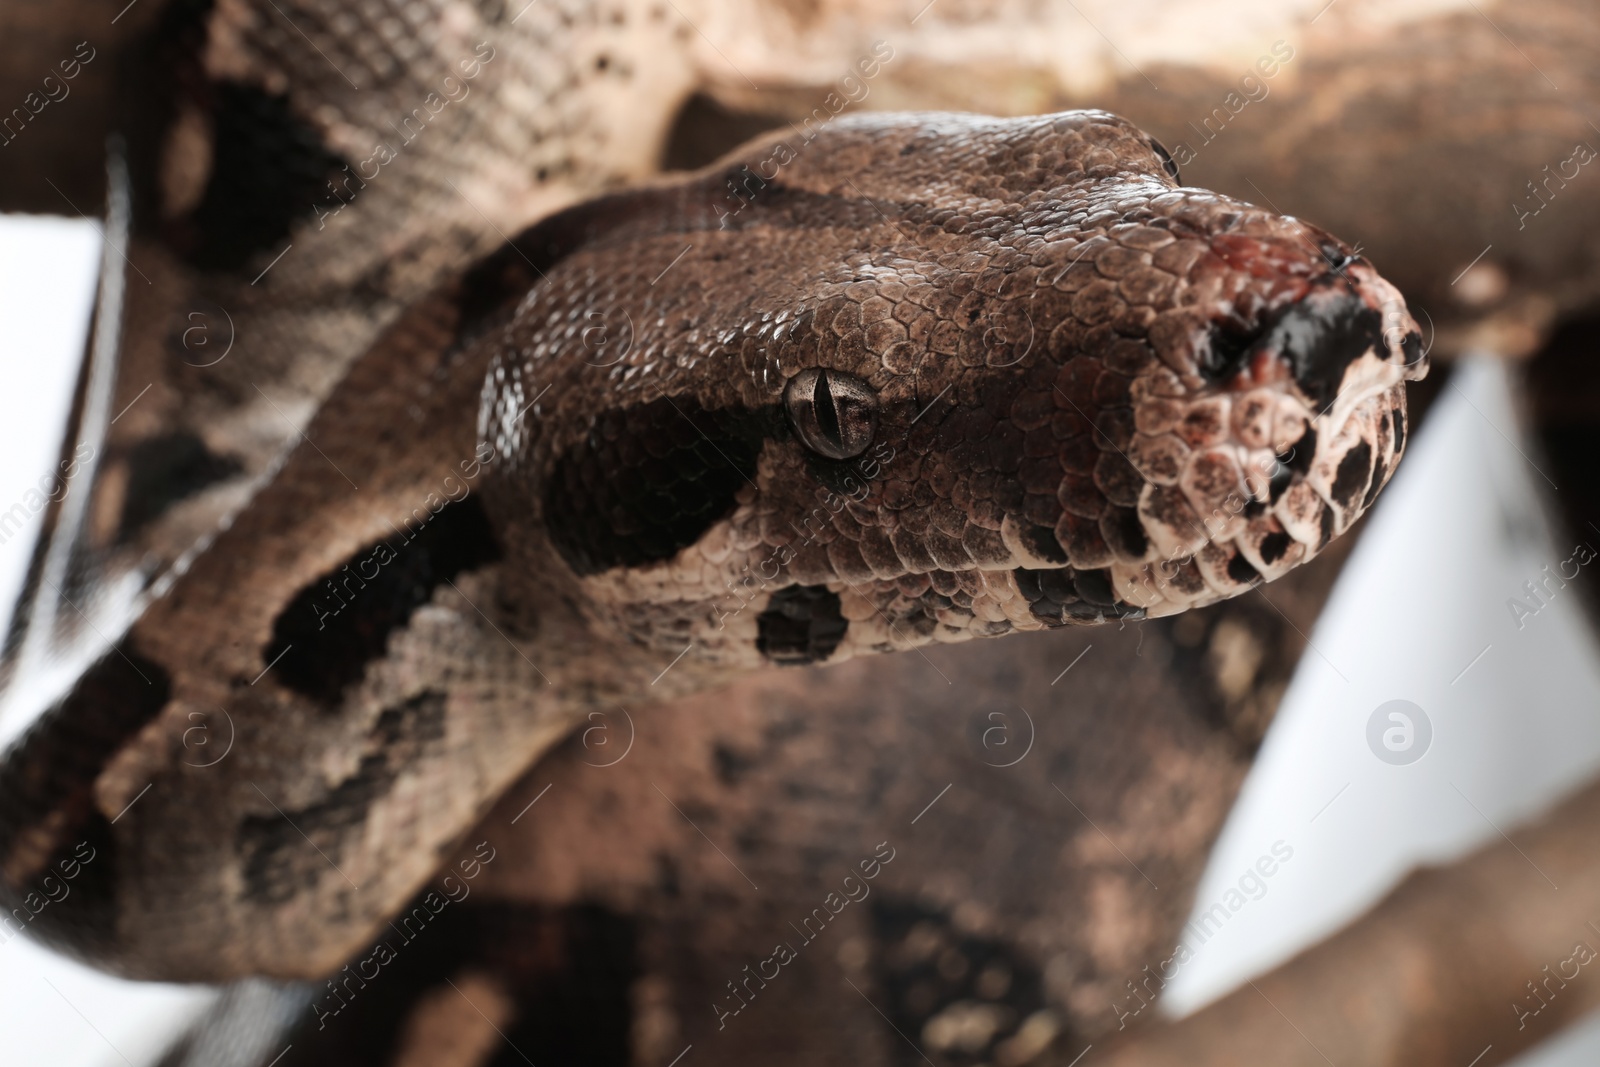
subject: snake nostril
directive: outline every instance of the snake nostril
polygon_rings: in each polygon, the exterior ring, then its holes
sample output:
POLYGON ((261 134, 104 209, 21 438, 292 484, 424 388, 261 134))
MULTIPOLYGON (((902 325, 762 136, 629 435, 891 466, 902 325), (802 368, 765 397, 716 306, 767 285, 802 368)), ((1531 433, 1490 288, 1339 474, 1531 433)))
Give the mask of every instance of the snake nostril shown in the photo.
POLYGON ((1347 252, 1337 245, 1329 241, 1323 241, 1318 250, 1327 263, 1331 272, 1340 273, 1357 260, 1358 256, 1352 252, 1347 252))

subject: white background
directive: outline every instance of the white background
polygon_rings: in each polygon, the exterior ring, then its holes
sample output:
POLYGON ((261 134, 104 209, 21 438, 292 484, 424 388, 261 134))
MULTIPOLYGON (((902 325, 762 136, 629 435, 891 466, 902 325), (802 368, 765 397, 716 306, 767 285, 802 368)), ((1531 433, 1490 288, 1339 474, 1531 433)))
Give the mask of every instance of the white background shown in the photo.
MULTIPOLYGON (((1538 519, 1537 494, 1551 491, 1516 426, 1506 381, 1498 365, 1483 360, 1464 367, 1418 436, 1343 575, 1220 842, 1197 897, 1197 911, 1210 907, 1272 843, 1283 839, 1295 852, 1254 899, 1205 944, 1168 989, 1167 1009, 1190 1011, 1287 957, 1360 913, 1415 864, 1449 859, 1493 839, 1600 769, 1600 658, 1569 590, 1518 627, 1504 601, 1570 553, 1538 519), (1399 698, 1421 707, 1434 728, 1430 749, 1418 762, 1402 767, 1380 762, 1367 747, 1366 722, 1378 705, 1399 698)), ((92 301, 100 238, 88 223, 0 216, 0 512, 6 509, 55 464, 92 301)), ((183 1025, 211 1004, 205 989, 122 982, 78 966, 18 938, 0 947, 0 1026, 7 1063, 25 1067, 146 1067, 183 1025)), ((1520 1067, 1576 1067, 1600 1062, 1599 1017, 1518 1063, 1520 1067)), ((32 531, 0 545, 0 620, 8 613, 33 544, 32 531)), ((38 699, 22 691, 0 713, 0 736, 16 730, 16 713, 38 699)), ((1529 907, 1551 889, 1529 870, 1529 907)))

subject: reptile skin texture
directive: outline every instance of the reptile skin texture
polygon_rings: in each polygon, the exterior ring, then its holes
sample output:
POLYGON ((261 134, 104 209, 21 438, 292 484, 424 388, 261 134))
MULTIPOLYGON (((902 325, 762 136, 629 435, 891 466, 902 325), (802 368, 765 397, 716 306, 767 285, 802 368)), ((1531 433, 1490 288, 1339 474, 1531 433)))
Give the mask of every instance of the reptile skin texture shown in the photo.
POLYGON ((1172 613, 1234 595, 1309 559, 1360 515, 1395 468, 1405 433, 1404 379, 1421 375, 1416 330, 1398 294, 1336 239, 1304 223, 1179 184, 1149 137, 1108 113, 1085 112, 1012 121, 945 114, 844 119, 808 152, 762 142, 700 180, 653 194, 655 211, 631 207, 624 222, 605 222, 535 290, 504 331, 485 394, 479 436, 510 459, 494 476, 510 486, 493 498, 510 542, 523 530, 544 530, 608 625, 674 651, 690 640, 735 662, 755 663, 759 599, 789 587, 825 587, 849 623, 836 656, 1069 623, 1172 613), (864 381, 880 402, 873 452, 847 463, 820 457, 786 432, 779 398, 786 380, 815 365, 864 381), (768 182, 742 161, 794 159, 768 182), (612 544, 617 530, 637 531, 642 545, 612 544))
POLYGON ((1425 372, 1416 329, 1398 292, 1339 240, 1297 220, 1181 184, 1165 150, 1112 114, 1084 111, 1018 119, 928 113, 842 117, 803 145, 763 137, 699 174, 584 204, 546 219, 415 304, 352 366, 273 479, 9 756, 0 773, 0 898, 20 906, 63 857, 95 852, 72 896, 39 912, 30 929, 101 965, 139 976, 189 980, 326 973, 373 937, 516 776, 592 711, 681 697, 768 664, 820 663, 974 637, 1174 613, 1240 593, 1311 558, 1361 514, 1393 471, 1405 444, 1405 382, 1425 372), (806 446, 786 386, 816 368, 875 405, 870 444, 842 461, 806 446), (183 731, 225 707, 238 751, 222 768, 191 762, 183 731))

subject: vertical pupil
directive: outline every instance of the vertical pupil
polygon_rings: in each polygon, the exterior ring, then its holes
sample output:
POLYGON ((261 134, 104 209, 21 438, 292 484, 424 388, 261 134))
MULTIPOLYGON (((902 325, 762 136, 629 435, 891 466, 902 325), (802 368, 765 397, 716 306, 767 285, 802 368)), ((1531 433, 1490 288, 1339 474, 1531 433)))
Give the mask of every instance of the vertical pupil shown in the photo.
POLYGON ((813 403, 819 427, 826 438, 837 444, 842 442, 838 413, 835 400, 831 392, 829 374, 823 370, 819 375, 815 390, 813 403))

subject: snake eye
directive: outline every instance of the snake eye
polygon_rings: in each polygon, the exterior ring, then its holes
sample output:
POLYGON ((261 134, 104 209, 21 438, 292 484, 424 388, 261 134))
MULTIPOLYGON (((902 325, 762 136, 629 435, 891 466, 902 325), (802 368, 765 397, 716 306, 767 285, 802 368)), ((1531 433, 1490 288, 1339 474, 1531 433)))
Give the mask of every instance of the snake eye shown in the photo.
POLYGON ((872 442, 877 420, 877 398, 865 382, 855 377, 826 369, 811 368, 802 371, 789 381, 784 391, 784 402, 789 421, 795 433, 808 448, 828 458, 838 460, 851 458, 864 452, 872 442))
POLYGON ((1154 138, 1150 138, 1149 143, 1151 147, 1162 160, 1165 171, 1170 175, 1175 182, 1182 184, 1178 166, 1166 148, 1154 138))

